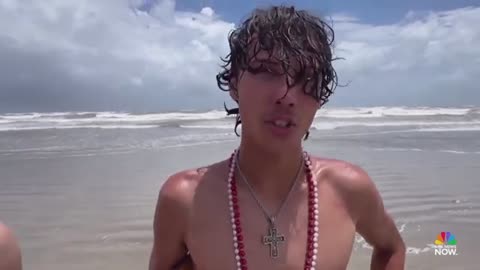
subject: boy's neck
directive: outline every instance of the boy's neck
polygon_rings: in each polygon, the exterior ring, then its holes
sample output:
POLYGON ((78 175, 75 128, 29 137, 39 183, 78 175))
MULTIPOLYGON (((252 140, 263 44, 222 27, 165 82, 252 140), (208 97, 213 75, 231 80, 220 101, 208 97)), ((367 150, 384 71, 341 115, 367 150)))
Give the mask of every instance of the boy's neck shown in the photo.
MULTIPOLYGON (((282 200, 291 187, 293 181, 298 180, 294 177, 303 177, 303 168, 299 168, 303 163, 303 150, 301 145, 289 149, 271 150, 245 143, 241 143, 239 148, 238 165, 246 179, 258 195, 262 197, 274 200, 282 200)), ((239 179, 240 182, 244 181, 239 179)))

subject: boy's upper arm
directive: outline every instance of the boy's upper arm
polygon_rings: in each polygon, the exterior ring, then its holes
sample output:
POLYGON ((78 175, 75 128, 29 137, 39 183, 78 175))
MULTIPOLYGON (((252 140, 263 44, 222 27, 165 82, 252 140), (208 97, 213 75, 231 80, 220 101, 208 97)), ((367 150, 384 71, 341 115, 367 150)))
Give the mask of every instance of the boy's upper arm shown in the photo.
POLYGON ((171 176, 165 182, 160 190, 156 207, 153 225, 154 237, 154 241, 150 259, 149 270, 170 270, 179 259, 186 255, 186 247, 184 242, 185 236, 185 230, 188 223, 189 203, 193 194, 191 177, 185 171, 171 176))
POLYGON ((342 183, 342 189, 347 191, 346 196, 349 206, 352 211, 352 216, 354 220, 357 232, 365 239, 365 241, 377 249, 384 250, 394 249, 402 245, 403 241, 393 220, 385 209, 382 198, 375 184, 367 173, 361 168, 352 164, 343 164, 337 168, 337 177, 340 177, 340 183, 342 183))
POLYGON ((18 241, 14 234, 7 226, 0 223, 0 270, 21 270, 22 268, 21 253, 18 241))
POLYGON ((349 190, 350 203, 355 212, 355 219, 357 231, 367 242, 375 248, 385 250, 393 249, 402 244, 402 240, 397 228, 393 220, 386 210, 381 196, 374 183, 367 173, 362 169, 353 165, 348 165, 347 170, 349 190))

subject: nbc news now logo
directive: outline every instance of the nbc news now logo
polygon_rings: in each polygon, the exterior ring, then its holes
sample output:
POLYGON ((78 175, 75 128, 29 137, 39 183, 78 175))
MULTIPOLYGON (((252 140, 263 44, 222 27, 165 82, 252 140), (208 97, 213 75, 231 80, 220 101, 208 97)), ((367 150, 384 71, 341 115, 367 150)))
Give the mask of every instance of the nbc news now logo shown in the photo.
POLYGON ((438 234, 436 239, 434 243, 434 254, 437 255, 445 256, 450 255, 458 255, 456 246, 457 242, 457 241, 453 233, 449 232, 442 232, 438 234))

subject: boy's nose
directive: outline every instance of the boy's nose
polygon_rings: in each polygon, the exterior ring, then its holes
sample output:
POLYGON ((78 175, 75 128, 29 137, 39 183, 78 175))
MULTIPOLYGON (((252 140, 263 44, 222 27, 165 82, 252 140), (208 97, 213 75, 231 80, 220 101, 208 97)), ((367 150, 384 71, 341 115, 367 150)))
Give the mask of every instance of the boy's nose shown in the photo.
POLYGON ((298 101, 299 87, 298 85, 288 87, 287 83, 285 82, 279 90, 276 97, 276 104, 282 105, 286 105, 290 107, 292 107, 296 105, 298 101))

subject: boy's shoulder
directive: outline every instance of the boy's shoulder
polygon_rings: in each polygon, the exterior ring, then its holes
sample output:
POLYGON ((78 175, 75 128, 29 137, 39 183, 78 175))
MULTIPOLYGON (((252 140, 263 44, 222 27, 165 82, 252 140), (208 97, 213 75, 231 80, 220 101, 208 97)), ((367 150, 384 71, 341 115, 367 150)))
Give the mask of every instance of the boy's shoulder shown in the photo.
POLYGON ((349 161, 329 158, 318 157, 314 156, 312 158, 314 166, 313 170, 318 180, 323 181, 330 186, 344 198, 344 201, 353 212, 356 213, 355 216, 361 215, 365 209, 361 206, 372 205, 377 205, 382 204, 382 200, 375 184, 365 169, 360 166, 349 161))
POLYGON ((160 189, 160 197, 175 201, 181 203, 188 203, 192 198, 196 191, 196 190, 200 183, 219 178, 219 177, 226 176, 228 160, 221 160, 221 161, 203 166, 199 167, 185 169, 175 172, 167 177, 160 189))

